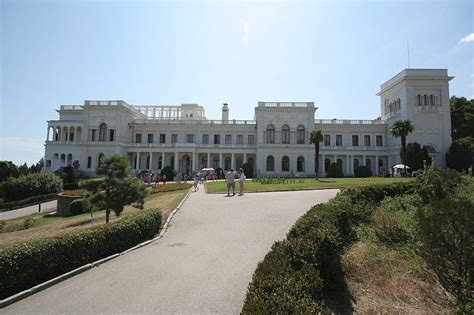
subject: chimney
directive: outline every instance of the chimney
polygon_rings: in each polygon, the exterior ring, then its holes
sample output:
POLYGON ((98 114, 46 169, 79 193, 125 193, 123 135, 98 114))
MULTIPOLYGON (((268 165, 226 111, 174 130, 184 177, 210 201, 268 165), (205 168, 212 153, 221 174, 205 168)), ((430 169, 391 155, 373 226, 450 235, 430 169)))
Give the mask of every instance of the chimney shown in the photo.
POLYGON ((228 105, 227 103, 223 103, 222 112, 222 119, 223 123, 227 123, 229 119, 229 112, 228 105))

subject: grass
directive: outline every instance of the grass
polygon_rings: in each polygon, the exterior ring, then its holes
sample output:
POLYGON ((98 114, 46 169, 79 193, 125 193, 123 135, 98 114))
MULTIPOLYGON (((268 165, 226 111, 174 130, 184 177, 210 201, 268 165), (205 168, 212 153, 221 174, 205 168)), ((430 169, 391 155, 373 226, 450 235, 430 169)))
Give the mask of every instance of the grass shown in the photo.
MULTIPOLYGON (((89 228, 105 224, 105 211, 93 212, 93 221, 90 220, 90 213, 83 214, 69 217, 63 217, 47 215, 39 213, 16 219, 8 220, 4 221, 3 233, 0 233, 0 248, 3 248, 25 242, 40 238, 54 236, 76 230, 89 228), (26 218, 32 218, 35 222, 33 226, 27 229, 21 229, 26 218)), ((145 198, 144 209, 153 208, 159 208, 162 210, 163 218, 162 222, 164 223, 172 211, 182 200, 185 196, 188 190, 176 191, 152 194, 145 198)), ((119 218, 112 212, 110 217, 111 221, 118 220, 141 210, 127 205, 119 218)))
MULTIPOLYGON (((408 178, 394 177, 390 178, 376 177, 371 177, 367 178, 322 178, 317 181, 314 179, 296 179, 295 183, 279 184, 261 184, 247 179, 244 186, 244 192, 265 192, 276 191, 299 190, 305 190, 329 188, 341 188, 355 186, 365 186, 381 184, 388 184, 392 183, 412 181, 414 178, 408 178)), ((206 189, 207 193, 227 193, 227 188, 224 181, 218 181, 214 182, 206 182, 206 189)), ((238 191, 239 184, 236 182, 236 191, 238 191)))

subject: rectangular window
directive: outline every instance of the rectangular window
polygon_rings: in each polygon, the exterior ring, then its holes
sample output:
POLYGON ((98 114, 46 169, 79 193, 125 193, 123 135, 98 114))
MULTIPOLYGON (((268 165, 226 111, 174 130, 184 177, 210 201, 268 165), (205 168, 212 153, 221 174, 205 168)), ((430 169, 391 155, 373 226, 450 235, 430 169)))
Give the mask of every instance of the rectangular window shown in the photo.
POLYGON ((91 131, 91 135, 90 140, 92 141, 96 141, 96 137, 97 131, 96 129, 92 129, 91 131))
POLYGON ((330 146, 331 144, 331 142, 330 135, 324 135, 324 144, 322 145, 326 146, 330 146))
POLYGON ((87 161, 87 168, 90 169, 92 165, 91 166, 92 162, 92 157, 90 156, 88 156, 87 161))
POLYGON ((172 134, 172 138, 171 140, 172 144, 176 144, 178 141, 178 135, 176 134, 172 134))
POLYGON ((160 143, 162 144, 166 143, 166 134, 160 134, 160 143))
POLYGON ((153 143, 153 136, 155 135, 151 134, 148 134, 147 137, 147 143, 153 143))
POLYGON ((382 135, 376 135, 376 145, 380 147, 383 146, 383 140, 382 135))
POLYGON ((209 144, 209 135, 207 134, 203 134, 202 139, 202 143, 205 144, 209 144))
POLYGON ((214 135, 214 144, 220 144, 220 135, 214 135))
POLYGON ((255 135, 249 135, 248 138, 248 144, 253 145, 255 144, 255 135))
POLYGON ((302 127, 298 127, 297 132, 297 143, 300 144, 304 144, 305 142, 305 129, 302 127))
POLYGON ((226 135, 225 138, 225 144, 232 144, 232 136, 230 135, 226 135))
POLYGON ((111 129, 113 130, 109 130, 109 141, 112 142, 114 141, 115 130, 111 129))
POLYGON ((243 135, 237 135, 237 142, 235 143, 242 145, 243 143, 243 135))
POLYGON ((187 134, 187 143, 194 143, 194 134, 187 134))
POLYGON ((136 134, 136 138, 135 142, 137 143, 141 143, 142 141, 142 134, 136 134))
POLYGON ((336 135, 336 146, 342 146, 342 135, 336 135))
POLYGON ((352 146, 359 146, 359 139, 358 135, 352 135, 352 146))
POLYGON ((370 135, 364 135, 364 146, 371 146, 371 140, 370 135))

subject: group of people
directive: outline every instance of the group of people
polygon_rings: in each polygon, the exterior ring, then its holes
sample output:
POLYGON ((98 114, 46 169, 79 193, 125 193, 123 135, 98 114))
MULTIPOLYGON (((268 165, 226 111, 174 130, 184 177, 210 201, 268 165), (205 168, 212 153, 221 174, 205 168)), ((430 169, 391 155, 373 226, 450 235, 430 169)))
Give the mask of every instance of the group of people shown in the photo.
POLYGON ((235 180, 238 179, 239 185, 239 196, 242 196, 243 194, 245 178, 246 178, 244 172, 242 168, 240 168, 237 174, 232 168, 229 172, 227 172, 225 176, 225 180, 227 185, 227 196, 230 196, 230 189, 232 189, 232 196, 236 195, 235 194, 235 180))

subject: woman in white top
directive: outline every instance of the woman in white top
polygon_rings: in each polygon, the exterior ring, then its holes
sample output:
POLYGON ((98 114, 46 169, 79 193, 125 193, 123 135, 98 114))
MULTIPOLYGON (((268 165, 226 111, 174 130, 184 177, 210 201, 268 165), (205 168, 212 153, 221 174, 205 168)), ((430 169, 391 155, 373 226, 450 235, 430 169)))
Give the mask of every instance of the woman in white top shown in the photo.
POLYGON ((242 168, 240 168, 239 173, 239 187, 240 191, 239 195, 242 196, 243 194, 244 185, 245 177, 244 172, 242 168))

